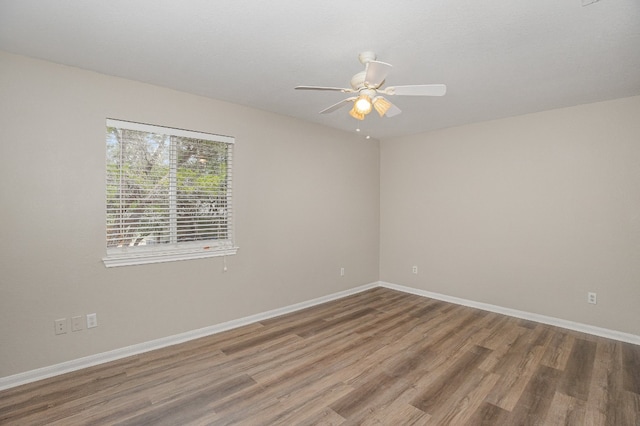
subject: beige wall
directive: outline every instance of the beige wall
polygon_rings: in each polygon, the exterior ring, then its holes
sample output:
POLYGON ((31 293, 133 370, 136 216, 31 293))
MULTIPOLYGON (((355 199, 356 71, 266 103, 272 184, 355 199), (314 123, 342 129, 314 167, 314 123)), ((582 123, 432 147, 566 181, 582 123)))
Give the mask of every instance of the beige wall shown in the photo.
POLYGON ((0 378, 23 372, 236 319, 377 281, 383 281, 640 335, 640 107, 640 96, 488 122, 377 143, 302 121, 192 95, 0 52, 0 241, 0 378), (104 256, 105 120, 110 117, 236 136, 234 187, 239 253, 228 259, 229 271, 223 274, 221 258, 106 269, 100 260, 104 256), (99 327, 54 337, 54 319, 97 312, 99 327), (586 304, 587 291, 598 292, 597 306, 586 304), (412 265, 419 265, 419 275, 410 274, 412 265), (339 278, 339 267, 346 267, 346 277, 339 278))
POLYGON ((640 96, 464 126, 415 136, 382 141, 381 146, 381 255, 380 278, 384 281, 471 300, 640 335, 640 96), (588 291, 598 292, 598 305, 586 304, 588 291), (420 267, 418 276, 411 273, 412 265, 420 267))
POLYGON ((0 239, 0 378, 10 375, 259 313, 373 282, 378 280, 379 252, 379 145, 354 135, 252 109, 135 82, 12 55, 0 53, 0 239), (105 253, 105 118, 109 117, 236 136, 234 186, 238 255, 228 258, 229 271, 223 274, 221 258, 106 269, 101 260, 105 253), (97 312, 99 327, 56 337, 53 332, 54 319, 97 312), (345 277, 339 277, 339 267, 347 269, 345 277))

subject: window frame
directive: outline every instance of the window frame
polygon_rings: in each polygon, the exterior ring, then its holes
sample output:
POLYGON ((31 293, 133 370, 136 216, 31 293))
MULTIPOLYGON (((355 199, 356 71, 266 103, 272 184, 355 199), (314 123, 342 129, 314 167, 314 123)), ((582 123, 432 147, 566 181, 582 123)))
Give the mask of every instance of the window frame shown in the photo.
MULTIPOLYGON (((169 127, 108 118, 106 122, 106 128, 112 127, 170 136, 175 136, 215 142, 225 143, 227 148, 226 197, 230 213, 226 217, 226 239, 216 240, 185 241, 172 243, 121 247, 106 247, 106 256, 102 259, 106 267, 126 266, 194 259, 199 259, 220 256, 235 255, 238 249, 234 242, 234 216, 232 190, 234 137, 201 132, 169 127)), ((105 197, 105 227, 107 223, 107 201, 105 197)), ((105 190, 108 191, 107 175, 105 173, 105 190)))

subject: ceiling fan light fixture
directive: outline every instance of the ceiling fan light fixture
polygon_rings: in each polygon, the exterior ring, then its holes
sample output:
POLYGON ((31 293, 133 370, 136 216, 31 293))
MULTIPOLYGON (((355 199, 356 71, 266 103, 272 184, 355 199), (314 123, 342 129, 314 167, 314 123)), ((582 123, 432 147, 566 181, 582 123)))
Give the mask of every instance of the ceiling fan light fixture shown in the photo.
POLYGON ((356 110, 356 106, 354 102, 354 107, 350 110, 349 114, 354 118, 358 119, 359 120, 364 120, 365 116, 366 115, 356 110))
POLYGON ((376 97, 373 101, 373 106, 380 116, 381 117, 383 117, 389 109, 391 107, 391 103, 384 98, 382 97, 376 97))
POLYGON ((366 115, 371 112, 372 108, 372 106, 371 99, 365 94, 361 94, 355 102, 354 105, 354 110, 361 114, 366 115))

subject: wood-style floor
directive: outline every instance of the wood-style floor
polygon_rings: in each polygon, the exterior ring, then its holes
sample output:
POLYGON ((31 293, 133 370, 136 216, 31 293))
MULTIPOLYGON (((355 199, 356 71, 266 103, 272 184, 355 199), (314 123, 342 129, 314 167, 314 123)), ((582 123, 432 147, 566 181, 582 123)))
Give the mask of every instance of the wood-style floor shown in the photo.
POLYGON ((353 296, 219 334, 0 392, 0 424, 184 425, 193 424, 294 425, 426 424, 441 425, 640 425, 640 346, 623 343, 386 289, 376 288, 353 296))

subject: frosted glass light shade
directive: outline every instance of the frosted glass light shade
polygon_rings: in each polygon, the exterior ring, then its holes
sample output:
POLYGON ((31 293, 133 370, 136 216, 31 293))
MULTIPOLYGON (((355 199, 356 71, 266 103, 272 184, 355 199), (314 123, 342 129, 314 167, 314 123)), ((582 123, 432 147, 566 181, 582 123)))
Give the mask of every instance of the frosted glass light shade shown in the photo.
POLYGON ((357 111, 355 103, 354 102, 354 107, 350 110, 349 114, 353 117, 359 120, 363 120, 365 116, 366 115, 357 111))
POLYGON ((383 117, 389 109, 391 107, 391 103, 384 98, 380 97, 376 97, 373 102, 373 106, 378 113, 379 113, 380 117, 383 117))
POLYGON ((354 104, 354 109, 358 112, 365 115, 372 111, 372 106, 370 98, 366 95, 360 95, 354 104))

